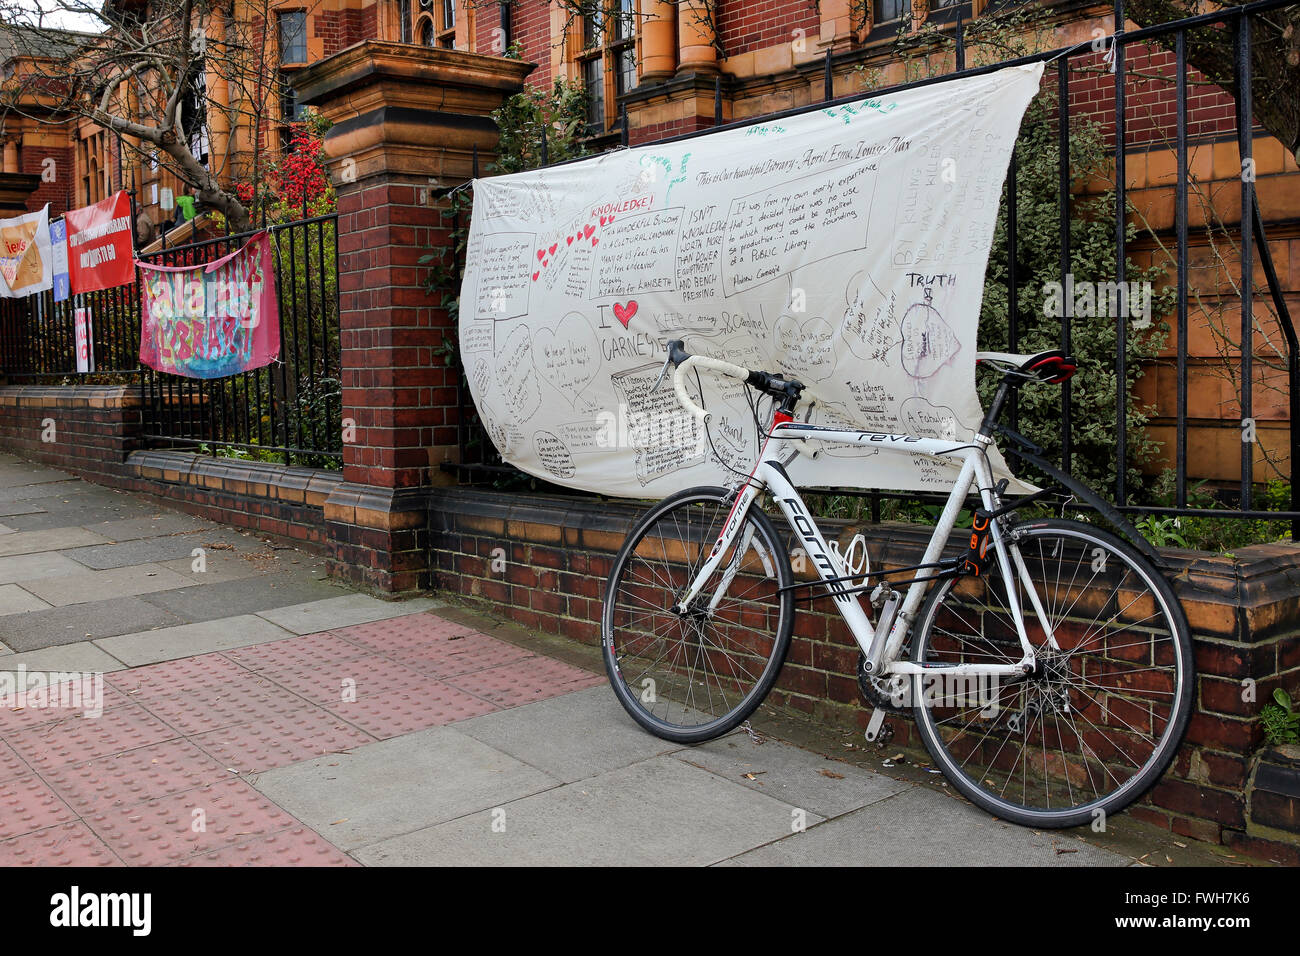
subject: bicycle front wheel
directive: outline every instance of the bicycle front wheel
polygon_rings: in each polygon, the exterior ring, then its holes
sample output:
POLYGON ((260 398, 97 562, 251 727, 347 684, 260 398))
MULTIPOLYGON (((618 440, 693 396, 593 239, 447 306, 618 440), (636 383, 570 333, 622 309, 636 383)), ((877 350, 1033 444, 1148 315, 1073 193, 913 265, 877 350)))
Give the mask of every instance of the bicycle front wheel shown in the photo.
POLYGON ((603 654, 609 679, 622 705, 641 726, 662 739, 693 744, 714 738, 738 726, 755 710, 776 680, 789 646, 794 614, 792 577, 787 553, 771 520, 754 504, 718 565, 690 606, 680 613, 674 608, 705 562, 729 518, 732 502, 723 487, 700 487, 669 496, 649 511, 632 530, 615 560, 607 587, 602 619, 603 654))
POLYGON ((913 707, 921 738, 938 767, 965 796, 994 815, 1028 826, 1065 827, 1092 822, 1125 807, 1147 790, 1167 767, 1185 731, 1194 694, 1192 650, 1185 618, 1170 585, 1135 549, 1112 534, 1079 522, 1041 519, 1010 530, 1008 548, 1020 552, 1056 643, 1053 647, 1022 581, 1013 581, 1011 592, 996 560, 983 577, 966 576, 935 587, 921 611, 912 650, 913 661, 927 665, 1017 663, 1023 654, 1011 613, 1014 599, 1039 662, 1033 674, 1012 678, 923 675, 913 678, 913 707))

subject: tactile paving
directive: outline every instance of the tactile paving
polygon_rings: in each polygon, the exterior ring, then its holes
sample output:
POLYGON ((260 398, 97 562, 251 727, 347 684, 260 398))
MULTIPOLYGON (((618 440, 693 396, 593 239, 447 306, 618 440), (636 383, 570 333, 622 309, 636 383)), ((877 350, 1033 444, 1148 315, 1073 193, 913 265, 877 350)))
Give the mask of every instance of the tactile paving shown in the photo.
POLYGON ((288 670, 354 659, 374 653, 369 648, 343 639, 329 632, 285 639, 225 652, 230 659, 251 670, 262 672, 269 670, 288 670))
POLYGON ((223 685, 249 676, 249 671, 223 655, 214 653, 139 667, 112 673, 105 678, 109 684, 123 693, 133 702, 140 702, 223 685))
POLYGON ((387 651, 388 656, 412 668, 435 677, 444 678, 500 666, 536 656, 532 652, 514 645, 479 634, 475 634, 456 639, 440 639, 440 643, 431 647, 409 648, 394 647, 387 651))
POLYGON ((286 717, 244 724, 196 736, 192 740, 229 770, 237 770, 241 775, 254 773, 331 753, 340 752, 376 740, 372 736, 350 725, 336 716, 318 708, 312 707, 286 717))
POLYGON ((327 632, 345 640, 384 652, 391 647, 407 643, 430 644, 434 641, 480 633, 473 628, 447 620, 432 613, 422 613, 377 621, 336 629, 327 632))
POLYGON ((392 692, 361 698, 354 702, 326 708, 332 713, 381 739, 470 718, 497 710, 497 705, 438 681, 426 680, 418 690, 392 692))
POLYGON ((346 703, 347 697, 361 698, 400 690, 414 690, 428 682, 429 676, 384 657, 373 653, 361 658, 296 668, 263 672, 282 687, 314 703, 329 707, 346 703))
POLYGON ((87 761, 105 755, 123 752, 177 737, 177 732, 138 705, 125 704, 105 711, 99 718, 70 718, 38 725, 8 737, 8 741, 25 761, 39 772, 65 765, 87 761))
POLYGON ((209 853, 228 845, 243 842, 250 838, 299 825, 297 820, 269 802, 242 780, 233 780, 205 788, 175 794, 129 808, 88 815, 85 819, 93 831, 128 865, 152 865, 174 863, 200 853, 209 853))
POLYGON ((354 860, 309 829, 299 827, 277 832, 250 842, 225 847, 215 852, 188 858, 181 865, 189 867, 198 866, 360 866, 354 860))
POLYGON ((37 866, 122 867, 123 863, 84 822, 78 821, 17 837, 0 843, 0 866, 37 866))
POLYGON ((545 657, 532 657, 525 660, 448 679, 446 683, 505 708, 557 696, 603 683, 604 679, 597 675, 545 657))
POLYGON ((172 740, 119 754, 108 756, 46 772, 45 779, 57 794, 81 815, 106 811, 111 808, 123 809, 148 800, 213 784, 232 775, 217 759, 186 740, 172 740))
POLYGON ((33 771, 10 746, 0 740, 0 783, 16 777, 30 775, 33 771))
POLYGON ((231 684, 149 701, 145 705, 149 711, 185 736, 191 736, 234 725, 283 717, 311 706, 303 698, 268 681, 258 680, 231 684))
POLYGON ((0 785, 0 839, 22 835, 50 826, 73 821, 76 815, 51 787, 35 775, 13 779, 0 785))
POLYGON ((42 694, 23 694, 21 707, 15 706, 12 700, 0 707, 0 736, 9 737, 24 730, 38 725, 90 714, 97 708, 105 712, 129 702, 109 684, 105 674, 95 686, 93 675, 88 683, 77 681, 65 681, 45 689, 42 694))

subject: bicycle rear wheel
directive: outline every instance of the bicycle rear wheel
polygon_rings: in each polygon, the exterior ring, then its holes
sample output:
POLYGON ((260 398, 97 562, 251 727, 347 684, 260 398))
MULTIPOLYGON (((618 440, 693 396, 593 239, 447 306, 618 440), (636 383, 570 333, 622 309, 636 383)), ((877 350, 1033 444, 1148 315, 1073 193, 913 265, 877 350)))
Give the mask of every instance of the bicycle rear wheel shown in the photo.
MULTIPOLYGON (((1016 581, 1013 593, 1039 660, 1035 673, 1019 678, 916 676, 912 685, 914 713, 923 742, 939 768, 964 795, 992 814, 1028 826, 1065 827, 1091 822, 1128 805, 1151 786, 1169 764, 1185 731, 1194 694, 1192 648, 1182 609, 1166 580, 1135 549, 1114 535, 1082 523, 1044 519, 1019 525, 1009 531, 1009 549, 1018 547, 1059 647, 1051 648, 1026 590, 1016 581)), ((1011 615, 1005 578, 995 560, 984 576, 953 579, 933 589, 921 611, 912 650, 913 661, 926 664, 1016 663, 1023 654, 1011 615)))
POLYGON ((687 612, 681 615, 672 609, 705 562, 730 515, 732 501, 723 487, 701 487, 680 492, 655 505, 635 526, 615 560, 607 586, 602 622, 603 654, 609 679, 622 705, 641 726, 662 739, 693 744, 720 736, 743 722, 761 702, 774 683, 787 653, 794 619, 794 593, 781 589, 793 582, 787 553, 771 521, 756 505, 751 507, 729 549, 687 612))

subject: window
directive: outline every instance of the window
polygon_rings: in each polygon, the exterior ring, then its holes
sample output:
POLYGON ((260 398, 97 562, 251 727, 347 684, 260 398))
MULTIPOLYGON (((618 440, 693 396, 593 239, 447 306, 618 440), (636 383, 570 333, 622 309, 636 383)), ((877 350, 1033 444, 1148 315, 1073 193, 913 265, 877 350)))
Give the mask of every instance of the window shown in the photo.
POLYGON ((191 153, 203 165, 207 166, 209 149, 207 114, 206 70, 204 61, 200 59, 194 62, 191 66, 180 108, 182 129, 191 153))
POLYGON ((280 63, 284 65, 305 63, 307 59, 306 40, 306 11, 299 10, 278 13, 280 63))
POLYGON ((412 25, 411 4, 410 0, 398 0, 399 41, 403 43, 412 43, 412 25))
POLYGON ((617 115, 618 98, 636 86, 636 17, 634 0, 595 0, 585 8, 583 19, 583 49, 578 58, 579 71, 588 92, 588 135, 600 135, 610 130, 617 115))
POLYGON ((79 188, 81 205, 89 205, 104 199, 108 194, 108 171, 109 167, 104 130, 93 130, 80 137, 77 142, 77 163, 80 174, 79 188))
POLYGON ((874 0, 874 22, 878 24, 900 18, 903 14, 905 8, 910 8, 910 0, 874 0))
POLYGON ((451 49, 455 46, 456 6, 455 0, 438 0, 440 8, 440 22, 437 34, 437 45, 444 48, 451 49))

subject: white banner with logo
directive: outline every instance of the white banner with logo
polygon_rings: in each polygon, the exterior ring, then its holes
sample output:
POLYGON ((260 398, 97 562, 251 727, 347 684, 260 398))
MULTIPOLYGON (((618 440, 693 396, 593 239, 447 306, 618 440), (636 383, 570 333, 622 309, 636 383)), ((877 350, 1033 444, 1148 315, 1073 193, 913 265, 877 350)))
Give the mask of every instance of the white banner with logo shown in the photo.
MULTIPOLYGON (((745 385, 702 374, 689 388, 714 415, 706 432, 679 407, 668 384, 653 390, 670 339, 684 338, 687 350, 800 379, 817 399, 810 421, 872 431, 969 440, 982 417, 974 381, 976 334, 984 276, 1009 157, 1025 108, 1039 87, 1042 65, 1030 65, 877 97, 699 138, 624 150, 550 169, 477 180, 460 309, 460 346, 471 395, 503 459, 549 482, 612 495, 654 498, 693 485, 723 483, 752 467, 760 441, 745 385)), ((829 444, 816 463, 800 457, 788 469, 797 485, 947 490, 958 466, 926 455, 829 444)), ((1008 474, 995 453, 995 472, 1008 474)))
POLYGON ((18 217, 0 220, 0 296, 14 298, 52 289, 52 254, 48 215, 49 207, 47 203, 41 210, 18 217))

